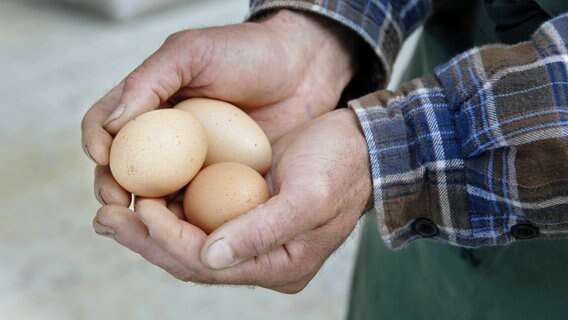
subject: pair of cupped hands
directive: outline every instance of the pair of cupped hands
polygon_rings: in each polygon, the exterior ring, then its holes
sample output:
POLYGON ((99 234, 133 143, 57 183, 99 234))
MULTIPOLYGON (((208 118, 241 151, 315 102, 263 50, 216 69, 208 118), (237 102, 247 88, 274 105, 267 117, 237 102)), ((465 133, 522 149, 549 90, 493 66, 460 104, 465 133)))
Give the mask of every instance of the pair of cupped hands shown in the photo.
POLYGON ((110 237, 181 280, 207 284, 236 284, 260 286, 286 293, 294 293, 303 289, 315 275, 325 261, 345 240, 353 230, 368 200, 371 190, 368 155, 365 140, 353 111, 346 109, 334 110, 344 88, 356 70, 355 56, 358 44, 342 27, 317 17, 291 11, 281 10, 257 22, 181 32, 170 35, 160 48, 106 95, 91 107, 82 121, 82 142, 85 153, 97 164, 95 172, 95 196, 102 205, 93 221, 95 232, 110 237), (273 165, 266 177, 274 196, 264 204, 229 222, 209 235, 185 221, 179 197, 153 198, 135 198, 134 210, 129 209, 132 195, 117 184, 108 167, 110 147, 114 136, 129 120, 142 113, 158 108, 166 108, 188 97, 207 97, 231 102, 244 110, 262 127, 273 145, 273 165))

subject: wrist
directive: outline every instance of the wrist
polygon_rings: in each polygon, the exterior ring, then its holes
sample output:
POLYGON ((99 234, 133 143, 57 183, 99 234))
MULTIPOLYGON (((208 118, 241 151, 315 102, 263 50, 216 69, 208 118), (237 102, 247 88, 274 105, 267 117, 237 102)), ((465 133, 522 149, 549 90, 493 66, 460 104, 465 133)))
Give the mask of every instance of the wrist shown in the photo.
POLYGON ((350 131, 344 136, 349 137, 351 150, 350 153, 355 163, 354 168, 357 168, 355 176, 358 176, 356 189, 359 190, 360 199, 359 204, 361 209, 357 211, 360 217, 370 210, 374 208, 373 189, 372 185, 373 185, 368 147, 359 119, 354 111, 348 108, 333 111, 337 116, 350 131))
POLYGON ((256 21, 277 33, 286 49, 290 50, 292 59, 301 59, 308 72, 316 73, 321 80, 334 85, 336 91, 339 95, 357 71, 357 62, 356 57, 360 42, 359 38, 353 36, 351 31, 339 23, 328 18, 307 12, 281 9, 256 21))

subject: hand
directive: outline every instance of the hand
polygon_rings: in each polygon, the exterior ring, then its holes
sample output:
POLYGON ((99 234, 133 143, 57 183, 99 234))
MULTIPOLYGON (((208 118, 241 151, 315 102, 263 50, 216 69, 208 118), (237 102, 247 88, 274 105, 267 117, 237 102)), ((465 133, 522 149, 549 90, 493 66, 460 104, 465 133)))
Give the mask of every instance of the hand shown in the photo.
POLYGON ((287 293, 295 293, 304 288, 335 249, 339 247, 353 230, 363 210, 371 192, 370 170, 366 144, 354 113, 346 108, 326 114, 284 137, 275 144, 273 168, 269 177, 275 194, 269 201, 221 227, 208 236, 200 230, 185 221, 179 207, 165 205, 165 201, 153 199, 139 199, 134 212, 121 206, 109 205, 100 209, 93 224, 98 233, 110 235, 123 245, 140 254, 148 260, 182 280, 203 283, 256 285, 287 293))
POLYGON ((196 30, 188 30, 172 34, 160 48, 91 108, 84 117, 82 124, 82 144, 87 155, 100 165, 107 165, 112 138, 125 123, 137 115, 161 107, 167 107, 178 101, 191 97, 209 97, 233 103, 247 112, 261 125, 271 142, 305 122, 335 108, 342 91, 354 73, 355 67, 351 57, 356 49, 354 37, 350 37, 345 28, 324 18, 297 12, 282 10, 257 23, 247 23, 196 30))
POLYGON ((197 30, 182 31, 169 37, 161 48, 136 69, 89 110, 82 121, 82 143, 85 153, 101 167, 96 169, 95 182, 95 196, 102 205, 113 204, 128 206, 132 196, 118 185, 108 170, 109 153, 113 137, 124 124, 138 114, 160 107, 170 107, 176 101, 195 96, 214 98, 231 102, 242 108, 257 121, 272 142, 296 127, 334 108, 342 91, 354 72, 352 42, 343 27, 318 17, 285 10, 281 10, 272 16, 258 23, 244 23, 235 25, 197 30))

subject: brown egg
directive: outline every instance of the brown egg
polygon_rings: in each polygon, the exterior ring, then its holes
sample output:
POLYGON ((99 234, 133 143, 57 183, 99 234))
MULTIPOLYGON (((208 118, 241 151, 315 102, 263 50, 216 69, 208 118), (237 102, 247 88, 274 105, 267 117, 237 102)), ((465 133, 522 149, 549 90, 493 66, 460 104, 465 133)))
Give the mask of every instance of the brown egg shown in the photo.
POLYGON ((224 162, 212 165, 205 168, 194 178, 187 188, 184 198, 183 206, 188 222, 198 227, 208 234, 226 222, 239 216, 267 201, 270 197, 270 191, 263 177, 257 172, 251 168, 239 163, 224 162))
POLYGON ((198 172, 202 166, 207 152, 207 140, 203 129, 196 119, 189 113, 173 109, 161 109, 142 114, 127 123, 118 133, 113 141, 110 152, 110 168, 114 177, 121 186, 135 195, 147 197, 161 197, 177 191, 186 185, 198 172))
POLYGON ((258 124, 244 112, 235 106, 223 101, 201 98, 192 98, 177 104, 175 108, 189 112, 200 122, 205 130, 208 141, 208 150, 205 162, 205 166, 221 162, 236 162, 244 164, 264 175, 270 168, 272 155, 270 142, 258 124))

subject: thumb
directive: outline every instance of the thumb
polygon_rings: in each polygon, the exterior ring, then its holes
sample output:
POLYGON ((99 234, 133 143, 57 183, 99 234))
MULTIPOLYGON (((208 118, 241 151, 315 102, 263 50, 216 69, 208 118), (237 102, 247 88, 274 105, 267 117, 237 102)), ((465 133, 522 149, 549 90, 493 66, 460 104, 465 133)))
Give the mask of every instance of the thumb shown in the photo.
POLYGON ((207 266, 213 269, 224 269, 256 256, 262 255, 290 241, 298 235, 315 228, 331 219, 330 210, 325 210, 325 201, 319 197, 310 197, 309 193, 303 192, 287 192, 281 189, 279 194, 273 197, 269 201, 221 227, 208 236, 201 250, 201 260, 207 266))
POLYGON ((109 133, 114 134, 130 120, 140 114, 157 108, 165 102, 182 87, 190 83, 192 79, 190 67, 192 65, 190 57, 181 65, 180 57, 183 54, 176 53, 172 45, 165 45, 172 41, 167 39, 165 43, 161 48, 148 58, 122 81, 122 94, 118 101, 114 110, 108 117, 103 124, 105 128, 109 133), (186 61, 190 62, 185 66, 186 61))

